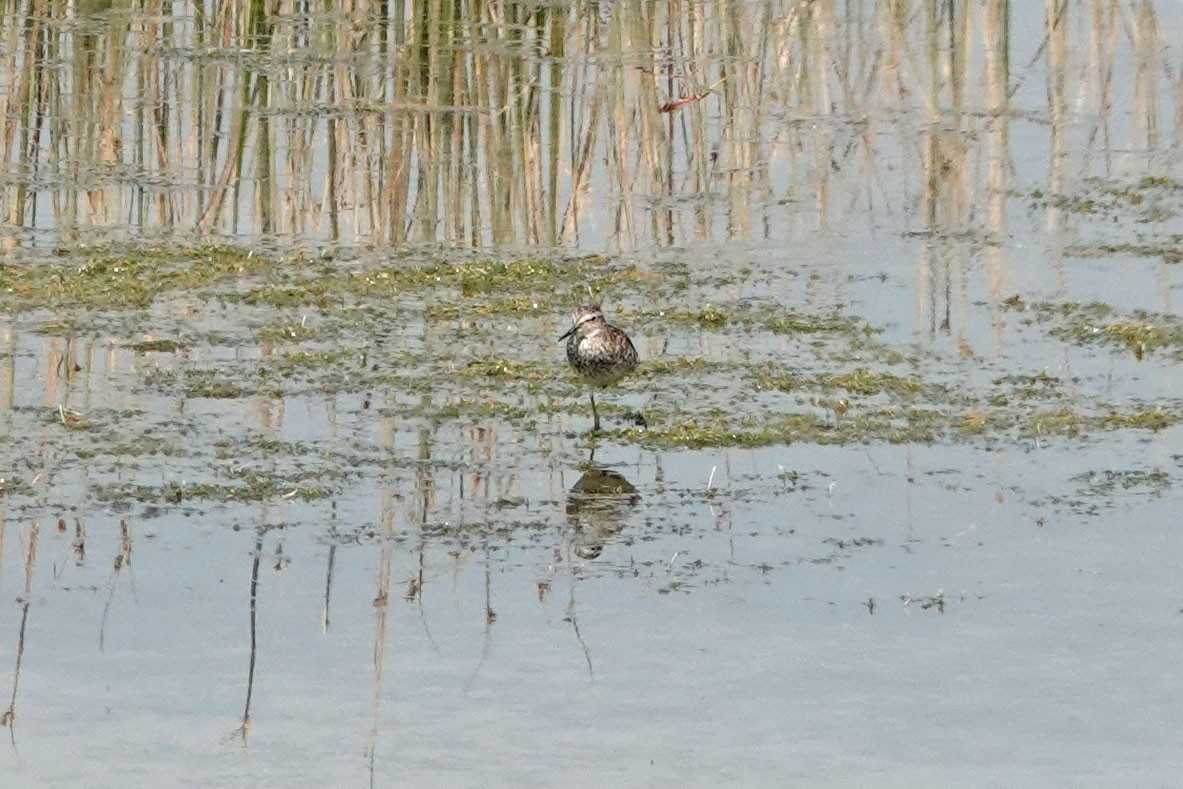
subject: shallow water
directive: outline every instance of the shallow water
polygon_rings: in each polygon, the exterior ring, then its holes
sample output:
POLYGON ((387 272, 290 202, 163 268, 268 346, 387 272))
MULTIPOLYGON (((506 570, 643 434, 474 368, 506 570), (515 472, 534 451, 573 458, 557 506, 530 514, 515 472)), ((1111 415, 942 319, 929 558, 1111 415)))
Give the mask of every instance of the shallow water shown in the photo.
MULTIPOLYGON (((500 39, 444 47, 471 70, 505 68, 539 90, 537 102, 457 87, 466 159, 419 161, 443 136, 437 64, 421 72, 375 54, 386 22, 369 18, 356 29, 282 8, 270 47, 294 46, 285 59, 256 58, 259 42, 202 5, 225 38, 199 39, 200 14, 169 28, 117 6, 89 17, 58 6, 39 29, 64 49, 37 62, 42 99, 14 106, 1 183, 9 253, 0 269, 0 601, 0 687, 9 689, 0 770, 22 785, 867 785, 1172 785, 1177 771, 1175 658, 1183 625, 1177 582, 1183 418, 1177 107, 1178 52, 1161 42, 1180 12, 1169 4, 1066 3, 1064 27, 1050 26, 1036 7, 1013 8, 1006 38, 987 4, 950 4, 964 25, 855 4, 765 2, 740 9, 760 35, 739 38, 711 8, 670 4, 670 18, 574 6, 566 19, 530 17, 544 39, 570 23, 565 60, 549 60, 486 19, 500 39), (591 411, 555 340, 590 287, 633 338, 645 363, 624 385, 599 397, 608 432, 590 437, 591 411), (134 155, 105 147, 103 128, 139 129, 202 85, 242 115, 168 115, 134 155), (664 50, 625 41, 668 29, 682 32, 681 83, 637 81, 644 62, 665 68, 664 50), (676 131, 663 138, 645 112, 730 67, 727 85, 660 119, 676 131), (247 118, 242 164, 221 210, 208 210, 221 182, 231 117, 247 118), (310 77, 368 75, 358 83, 314 81, 248 100, 235 80, 274 79, 286 68, 310 77), (69 85, 149 85, 162 99, 106 94, 126 111, 108 116, 69 85), (400 181, 355 152, 397 143, 416 166, 400 181), (87 35, 125 57, 59 68, 87 35), (36 117, 56 119, 54 146, 13 144, 36 117), (499 128, 485 114, 499 100, 525 125, 499 128), (411 220, 365 213, 403 199, 411 220), (581 144, 594 150, 583 182, 571 164, 581 144), (219 141, 209 150, 185 144, 187 130, 219 141), (512 185, 483 164, 504 154, 512 185), (299 19, 317 34, 295 47, 299 19)), ((18 85, 26 48, 11 21, 0 24, 0 84, 18 85)))
MULTIPOLYGON (((562 486, 574 484, 573 457, 531 483, 532 501, 508 506, 516 525, 482 520, 484 502, 443 509, 422 526, 390 512, 390 492, 368 486, 318 506, 230 507, 210 516, 168 514, 132 526, 133 561, 114 576, 109 561, 121 550, 116 516, 98 515, 86 521, 87 560, 79 561, 67 533, 44 527, 32 588, 12 768, 43 783, 262 783, 308 785, 363 782, 371 765, 379 782, 548 785, 555 780, 664 784, 673 781, 921 783, 1087 783, 1120 772, 1148 782, 1166 781, 1175 748, 1171 724, 1180 688, 1168 670, 1178 636, 1178 613, 1168 591, 1176 560, 1172 495, 1134 489, 1097 499, 1103 512, 1088 517, 1040 500, 1051 490, 1073 495, 1063 475, 1110 463, 1114 445, 1086 451, 987 452, 955 448, 779 449, 667 455, 617 451, 603 458, 638 489, 638 499, 602 519, 603 553, 581 561, 562 486), (253 556, 261 556, 257 604, 258 651, 248 748, 232 733, 248 675, 247 626, 253 556), (472 529, 505 527, 507 533, 479 547, 440 533, 448 515, 472 529), (379 533, 348 540, 343 532, 362 524, 379 533), (702 477, 708 465, 720 467, 709 495, 702 477), (793 483, 779 478, 782 465, 803 470, 793 483)), ((29 526, 9 525, 5 581, 17 586, 29 526)), ((1177 477, 1166 433, 1145 447, 1118 441, 1116 450, 1149 455, 1177 477)))

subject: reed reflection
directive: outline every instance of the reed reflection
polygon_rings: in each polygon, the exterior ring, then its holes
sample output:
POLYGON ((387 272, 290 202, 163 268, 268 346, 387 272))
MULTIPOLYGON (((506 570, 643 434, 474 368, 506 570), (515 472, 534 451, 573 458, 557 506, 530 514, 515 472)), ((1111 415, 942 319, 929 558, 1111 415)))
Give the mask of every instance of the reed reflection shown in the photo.
POLYGON ((264 542, 268 529, 260 526, 256 531, 254 548, 251 554, 251 563, 248 602, 248 626, 249 642, 247 675, 244 705, 240 726, 232 733, 233 737, 241 738, 242 746, 246 747, 251 720, 251 711, 258 652, 258 604, 259 578, 262 561, 264 542))
MULTIPOLYGON (((577 581, 582 569, 581 560, 595 560, 602 554, 605 543, 622 530, 629 512, 640 502, 640 493, 620 472, 595 464, 594 459, 595 447, 593 443, 588 465, 568 493, 566 511, 570 531, 566 557, 568 592, 565 620, 570 625, 583 654, 590 679, 594 681, 594 667, 589 647, 580 628, 576 593, 577 581)), ((540 601, 544 593, 540 586, 540 601)))
MULTIPOLYGON (((120 578, 125 569, 130 576, 133 545, 131 528, 127 520, 120 520, 118 550, 112 563, 112 570, 107 582, 106 595, 100 620, 99 652, 105 651, 106 630, 109 615, 120 578)), ((75 538, 75 552, 80 564, 84 555, 84 545, 81 534, 75 538)), ((79 522, 78 529, 82 533, 82 527, 79 522)))
POLYGON ((176 5, 176 19, 128 6, 106 13, 55 2, 19 6, 0 20, 0 209, 8 244, 25 243, 31 228, 51 228, 73 237, 90 230, 261 236, 338 244, 443 241, 456 244, 676 245, 703 238, 790 237, 804 222, 837 229, 859 216, 890 224, 939 223, 942 204, 960 214, 969 182, 983 179, 984 169, 957 167, 981 147, 983 118, 1002 106, 1000 84, 1018 118, 1052 119, 1052 148, 1108 175, 1114 146, 1130 152, 1134 170, 1155 167, 1169 133, 1178 138, 1181 96, 1163 89, 1158 75, 1179 70, 1160 41, 1177 8, 1147 0, 1127 10, 1118 0, 1046 0, 1045 5, 983 2, 849 4, 771 0, 726 5, 644 4, 524 4, 509 1, 382 5, 381 13, 341 15, 331 2, 242 4, 199 0, 176 5), (1132 124, 1127 140, 1114 134, 1114 118, 1132 124))
MULTIPOLYGON (((26 545, 25 557, 23 562, 24 580, 23 590, 17 599, 20 612, 19 626, 16 634, 11 689, 7 706, 0 715, 0 725, 8 727, 11 744, 15 747, 16 741, 17 702, 23 661, 26 645, 26 638, 33 593, 33 583, 41 525, 35 521, 27 530, 22 530, 21 536, 26 545)), ((3 558, 4 536, 7 526, 0 521, 0 565, 3 558)))

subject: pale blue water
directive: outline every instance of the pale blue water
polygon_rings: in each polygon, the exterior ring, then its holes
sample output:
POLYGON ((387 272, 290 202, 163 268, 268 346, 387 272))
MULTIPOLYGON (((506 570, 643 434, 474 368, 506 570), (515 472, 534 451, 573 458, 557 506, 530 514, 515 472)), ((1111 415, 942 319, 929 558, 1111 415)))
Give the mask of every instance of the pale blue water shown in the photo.
MULTIPOLYGON (((334 555, 328 630, 322 627, 330 526, 380 526, 382 490, 364 485, 331 505, 228 508, 208 516, 166 517, 133 524, 133 561, 113 580, 110 561, 119 548, 116 517, 99 513, 87 519, 87 557, 79 566, 66 536, 45 528, 39 538, 13 747, 5 750, 7 773, 27 785, 355 785, 373 778, 378 785, 629 785, 710 784, 1003 785, 1112 783, 1170 784, 1177 749, 1172 726, 1183 685, 1169 669, 1179 637, 1177 494, 1119 493, 1092 517, 1037 503, 1047 491, 1072 492, 1063 475, 1111 457, 1115 445, 1179 474, 1169 455, 1178 433, 1164 433, 1141 446, 1121 439, 1085 450, 985 451, 934 446, 820 450, 803 447, 710 453, 605 453, 641 494, 593 562, 573 558, 562 498, 540 494, 525 508, 537 524, 473 550, 461 539, 429 538, 395 505, 390 536, 339 543, 334 555), (258 655, 248 748, 232 736, 244 702, 247 673, 249 582, 257 528, 282 523, 264 534, 258 595, 258 655), (776 479, 778 464, 801 470, 795 491, 776 479), (423 586, 413 602, 404 595, 422 570, 423 586), (714 497, 705 498, 705 477, 715 465, 714 497), (373 602, 383 589, 390 595, 385 611, 373 602), (945 610, 924 603, 942 593, 945 610), (486 623, 486 590, 496 621, 486 623)), ((22 523, 6 525, 3 585, 10 600, 19 593, 22 523)), ((544 475, 553 489, 574 481, 563 454, 544 475)), ((6 630, 16 631, 10 601, 6 630)))
MULTIPOLYGON (((1183 538, 1178 529, 1183 473, 1182 431, 1084 429, 1079 437, 1003 433, 961 443, 659 450, 603 439, 593 458, 637 489, 596 509, 569 495, 589 462, 588 415, 576 409, 515 421, 469 414, 437 423, 415 412, 410 386, 207 399, 152 385, 152 376, 261 366, 273 352, 255 340, 260 326, 328 322, 321 314, 171 297, 142 316, 142 333, 195 341, 183 354, 132 353, 124 332, 47 330, 48 313, 0 316, 0 477, 25 483, 0 500, 0 709, 13 705, 0 747, 0 784, 18 786, 1174 786, 1178 781, 1183 538), (72 407, 113 442, 151 430, 170 450, 91 455, 92 443, 63 424, 60 408, 72 407), (194 486, 241 481, 244 468, 273 476, 280 488, 262 503, 221 504, 194 486), (251 658, 251 581, 257 555, 256 646, 249 729, 241 735, 251 658), (180 496, 129 503, 128 487, 166 485, 180 496)), ((741 233, 726 212, 713 213, 704 239, 683 210, 672 241, 620 234, 618 207, 598 183, 575 252, 617 253, 644 274, 687 278, 678 302, 655 304, 628 293, 610 293, 645 359, 775 362, 812 374, 860 367, 863 357, 836 358, 809 337, 709 330, 640 319, 657 311, 752 303, 810 315, 854 314, 881 331, 873 340, 917 359, 912 373, 957 392, 986 393, 1004 374, 1055 376, 1063 396, 1032 400, 1030 410, 1179 409, 1181 379, 1173 348, 1138 359, 1126 348, 1066 343, 1004 301, 1106 302, 1125 316, 1140 309, 1178 319, 1182 268, 1136 246, 1178 242, 1179 190, 1172 95, 1163 79, 1155 106, 1162 144, 1150 151, 1143 140, 1149 110, 1133 99, 1137 59, 1118 47, 1109 148, 1090 137, 1092 93, 1076 85, 1064 172, 1069 197, 1101 201, 1098 212, 1051 207, 1034 197, 1052 177, 1041 5, 1012 9, 1014 76, 1002 218, 990 219, 982 116, 962 117, 967 206, 960 222, 926 231, 920 207, 923 118, 874 118, 872 163, 837 157, 826 211, 807 193, 787 202, 756 195, 752 227, 741 233), (1168 179, 1118 211, 1104 200, 1147 177, 1168 179), (747 271, 720 285, 717 272, 747 271)), ((832 412, 796 393, 759 392, 739 373, 650 384, 638 376, 606 400, 637 411, 832 412)), ((483 353, 480 319, 424 326, 419 292, 396 306, 418 316, 366 341, 463 363, 483 353)), ((560 313, 507 318, 499 353, 561 367, 560 313)), ((14 264, 77 252, 47 222, 45 199, 37 228, 16 228, 34 246, 9 255, 14 264)), ((526 410, 564 395, 491 384, 479 396, 526 410)), ((474 396, 451 375, 439 375, 436 404, 474 396)), ((790 167, 788 141, 765 140, 773 166, 790 167)), ((270 239, 276 247, 315 248, 322 238, 270 239)), ((372 263, 406 250, 346 250, 372 263)), ((1172 31, 1178 9, 1157 3, 1162 30, 1172 31)), ((1168 34, 1159 55, 1176 74, 1178 56, 1168 34)), ((1077 54, 1088 45, 1087 29, 1073 27, 1077 54)), ((1084 4, 1071 4, 1073 25, 1087 18, 1084 4)))

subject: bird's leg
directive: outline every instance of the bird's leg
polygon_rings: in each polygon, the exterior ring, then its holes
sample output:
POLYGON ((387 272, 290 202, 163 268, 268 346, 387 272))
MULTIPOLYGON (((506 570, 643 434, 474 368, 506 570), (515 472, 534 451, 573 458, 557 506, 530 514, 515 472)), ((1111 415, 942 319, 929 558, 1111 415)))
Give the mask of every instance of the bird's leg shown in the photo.
POLYGON ((589 394, 593 411, 594 422, 593 423, 593 431, 599 432, 601 428, 595 401, 594 396, 594 390, 589 390, 589 394))

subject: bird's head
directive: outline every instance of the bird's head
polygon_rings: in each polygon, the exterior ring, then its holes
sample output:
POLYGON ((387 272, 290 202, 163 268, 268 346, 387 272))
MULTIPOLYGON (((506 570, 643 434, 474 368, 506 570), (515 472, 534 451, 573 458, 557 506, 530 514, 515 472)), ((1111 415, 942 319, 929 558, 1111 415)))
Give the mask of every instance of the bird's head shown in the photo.
POLYGON ((573 322, 571 328, 559 338, 560 341, 568 338, 582 327, 585 326, 604 322, 604 317, 600 305, 586 305, 578 308, 573 315, 573 322))

